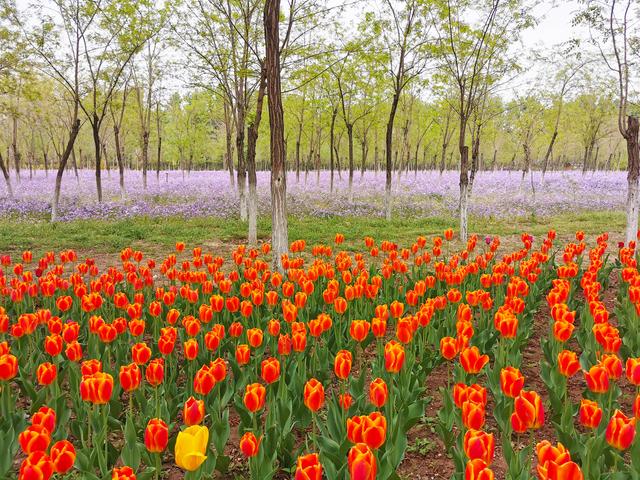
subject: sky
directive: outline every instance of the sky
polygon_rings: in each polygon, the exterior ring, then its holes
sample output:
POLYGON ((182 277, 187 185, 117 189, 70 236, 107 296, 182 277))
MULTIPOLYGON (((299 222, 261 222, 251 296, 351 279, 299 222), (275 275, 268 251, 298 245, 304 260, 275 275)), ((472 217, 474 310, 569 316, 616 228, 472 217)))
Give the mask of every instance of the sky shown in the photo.
POLYGON ((585 39, 588 38, 588 33, 584 28, 571 26, 572 20, 576 12, 579 8, 578 2, 574 0, 562 0, 548 1, 542 1, 535 11, 541 20, 535 27, 524 32, 522 36, 522 42, 525 47, 534 48, 548 48, 576 37, 585 39))
MULTIPOLYGON (((585 27, 573 26, 572 21, 576 12, 580 9, 579 0, 540 0, 534 12, 538 22, 535 26, 523 32, 520 44, 514 46, 519 56, 522 51, 524 71, 514 82, 509 82, 509 86, 501 94, 510 97, 529 87, 532 83, 540 80, 546 72, 540 72, 541 66, 532 64, 527 61, 534 50, 543 54, 548 53, 554 46, 576 38, 583 40, 585 44, 589 38, 589 33, 585 27)), ((330 6, 337 6, 343 4, 351 5, 342 15, 343 23, 355 27, 363 11, 367 10, 367 5, 374 6, 379 0, 327 0, 330 6)), ((180 74, 173 79, 174 86, 166 85, 170 90, 181 90, 187 85, 181 85, 184 80, 180 74)), ((35 0, 15 0, 19 10, 28 11, 29 5, 35 0)), ((46 5, 50 0, 40 0, 46 5)))

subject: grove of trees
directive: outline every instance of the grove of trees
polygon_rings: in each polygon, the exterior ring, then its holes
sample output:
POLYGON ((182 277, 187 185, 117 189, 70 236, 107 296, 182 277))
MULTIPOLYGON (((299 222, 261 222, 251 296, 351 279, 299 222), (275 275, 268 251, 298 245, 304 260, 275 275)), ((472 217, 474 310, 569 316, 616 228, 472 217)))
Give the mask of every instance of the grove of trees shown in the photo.
POLYGON ((202 168, 228 171, 230 188, 240 197, 240 219, 247 221, 249 243, 257 243, 256 171, 271 171, 274 258, 287 251, 286 172, 295 172, 295 182, 318 182, 320 170, 330 170, 331 191, 336 177, 347 177, 350 200, 354 178, 370 169, 386 176, 385 212, 388 219, 393 215, 392 185, 395 178, 422 170, 459 171, 460 237, 467 237, 467 207, 478 171, 501 169, 521 170, 523 182, 533 170, 581 169, 585 174, 590 171, 624 169, 628 171, 627 241, 636 237, 640 199, 640 153, 638 149, 638 67, 640 59, 640 10, 634 0, 580 0, 573 22, 584 34, 547 52, 524 47, 521 36, 540 21, 537 0, 165 0, 49 0, 33 3, 0 0, 0 165, 9 195, 24 176, 51 175, 56 187, 52 203, 52 221, 56 220, 62 178, 86 167, 95 170, 96 201, 102 201, 101 172, 111 168, 119 174, 122 196, 126 196, 124 177, 130 169, 142 170, 141 190, 160 180, 161 169, 196 175, 202 168))

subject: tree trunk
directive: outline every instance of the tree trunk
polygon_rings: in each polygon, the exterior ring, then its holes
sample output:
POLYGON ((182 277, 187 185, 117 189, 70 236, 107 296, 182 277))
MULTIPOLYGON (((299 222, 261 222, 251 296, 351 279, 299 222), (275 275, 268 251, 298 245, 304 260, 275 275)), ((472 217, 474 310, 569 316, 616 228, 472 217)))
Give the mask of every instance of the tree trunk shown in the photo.
POLYGON ((480 136, 480 128, 479 125, 473 138, 472 151, 472 158, 470 174, 469 181, 468 194, 471 195, 473 190, 473 186, 478 168, 479 162, 480 136))
POLYGON ((240 206, 240 218, 242 222, 247 221, 248 217, 247 212, 246 186, 247 180, 247 174, 245 160, 245 154, 244 150, 246 113, 244 105, 241 105, 241 101, 237 100, 236 113, 237 111, 236 145, 237 167, 237 182, 239 194, 240 206))
POLYGON ((252 246, 257 245, 257 188, 256 165, 256 148, 263 107, 263 103, 266 85, 265 71, 263 67, 261 74, 256 106, 256 113, 255 117, 249 126, 248 133, 247 160, 249 194, 248 199, 248 243, 252 246))
POLYGON ((101 171, 101 148, 99 130, 99 125, 98 121, 97 116, 94 115, 94 121, 92 124, 92 130, 94 143, 95 159, 95 172, 97 195, 98 203, 102 202, 102 194, 101 171))
POLYGON ((58 210, 61 185, 63 174, 69 158, 73 154, 75 159, 74 146, 80 127, 80 122, 75 114, 76 118, 71 129, 69 139, 65 149, 60 159, 60 163, 56 174, 56 178, 54 190, 54 196, 52 204, 51 222, 56 222, 58 218, 58 210))
POLYGON ((72 161, 75 177, 78 184, 79 186, 79 177, 77 160, 75 152, 75 148, 73 148, 72 151, 71 156, 72 154, 72 161))
POLYGON ((45 173, 45 177, 48 177, 49 165, 48 158, 48 154, 45 150, 43 153, 43 157, 45 173))
POLYGON ((157 181, 159 181, 159 177, 161 164, 162 150, 162 136, 158 135, 157 152, 156 173, 156 174, 157 181))
POLYGON ((118 125, 114 125, 114 137, 116 152, 116 158, 118 166, 119 174, 119 181, 121 197, 125 197, 126 193, 125 189, 124 176, 124 165, 122 148, 123 148, 120 142, 120 131, 118 125))
POLYGON ((524 161, 522 173, 521 188, 523 187, 524 182, 526 175, 529 171, 530 170, 531 158, 531 152, 530 147, 528 143, 524 143, 523 146, 524 157, 524 161))
POLYGON ((626 138, 628 157, 628 169, 627 173, 628 189, 626 211, 627 209, 626 242, 637 241, 640 188, 639 182, 640 176, 640 153, 638 141, 639 129, 639 118, 630 116, 628 118, 628 125, 625 140, 626 138))
POLYGON ((366 168, 366 164, 368 153, 368 143, 365 135, 361 143, 361 179, 363 178, 366 168))
POLYGON ((20 183, 21 179, 20 172, 20 161, 21 157, 17 147, 18 127, 18 121, 17 114, 14 113, 12 117, 12 144, 11 144, 13 156, 17 182, 20 183))
POLYGON ((264 19, 266 59, 266 73, 270 128, 271 182, 272 226, 272 250, 274 268, 283 273, 281 257, 288 252, 288 233, 286 195, 286 176, 284 132, 284 118, 282 100, 281 84, 279 27, 280 9, 280 0, 265 0, 264 19))
MULTIPOLYGON (((460 173, 459 184, 460 192, 459 203, 460 231, 459 235, 461 241, 466 242, 468 233, 468 204, 469 194, 468 196, 469 172, 468 158, 469 148, 465 143, 466 123, 467 119, 461 113, 460 124, 459 140, 458 144, 460 156, 460 173)), ((461 107, 461 112, 464 110, 461 107)))
POLYGON ((353 185, 354 163, 353 138, 353 125, 345 121, 346 131, 347 129, 348 143, 349 165, 348 193, 348 199, 349 203, 353 203, 353 185))
POLYGON ((149 155, 148 150, 149 152, 149 142, 150 132, 147 130, 143 130, 142 135, 142 171, 143 189, 146 190, 147 188, 147 175, 149 155))
POLYGON ((224 120, 225 130, 226 152, 226 164, 229 172, 231 189, 235 191, 235 182, 233 162, 233 153, 232 132, 231 115, 230 111, 230 106, 226 100, 224 102, 224 120))
POLYGON ((295 167, 296 169, 296 182, 299 183, 300 177, 300 157, 301 139, 303 127, 302 120, 299 124, 299 126, 296 141, 295 167))
POLYGON ((159 183, 159 177, 161 164, 162 142, 161 126, 160 109, 160 102, 158 101, 156 105, 156 125, 158 141, 157 146, 157 151, 156 174, 156 179, 159 183))
POLYGON ((0 152, 0 171, 1 169, 7 186, 7 188, 8 194, 10 198, 13 198, 13 191, 9 171, 2 157, 2 155, 0 152))
POLYGON ((553 133, 553 134, 543 160, 542 173, 542 179, 544 180, 545 175, 548 168, 549 160, 551 156, 558 133, 556 129, 553 133))
POLYGON ((385 154, 386 156, 386 171, 385 194, 385 217, 387 221, 391 220, 392 207, 391 202, 392 161, 392 146, 394 122, 400 96, 400 92, 396 91, 393 98, 386 130, 385 146, 386 150, 385 154))
POLYGON ((334 186, 334 167, 335 151, 334 153, 335 145, 335 122, 338 110, 337 107, 334 107, 332 113, 330 129, 330 192, 333 192, 334 186))

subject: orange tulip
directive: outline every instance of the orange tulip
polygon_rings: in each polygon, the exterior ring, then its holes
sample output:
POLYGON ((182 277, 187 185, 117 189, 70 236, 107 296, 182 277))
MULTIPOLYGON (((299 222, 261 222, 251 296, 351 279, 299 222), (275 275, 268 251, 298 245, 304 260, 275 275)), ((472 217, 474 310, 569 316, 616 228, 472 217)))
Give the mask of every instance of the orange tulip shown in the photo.
POLYGON ((295 475, 295 480, 322 480, 323 470, 317 453, 312 453, 310 454, 298 457, 295 475))
POLYGON ((513 398, 517 397, 524 387, 524 377, 518 369, 510 366, 501 370, 500 377, 500 381, 502 392, 508 397, 513 398))
POLYGON ((205 414, 205 406, 203 400, 196 399, 191 395, 184 404, 183 409, 183 418, 184 422, 187 426, 198 425, 203 421, 205 414))
POLYGON ((18 360, 14 355, 6 353, 7 354, 0 355, 0 381, 9 381, 17 375, 18 369, 18 360))
POLYGON ((90 375, 83 376, 80 385, 80 392, 83 401, 87 401, 97 405, 105 404, 110 401, 113 390, 113 377, 107 373, 97 372, 90 375))
POLYGON ((514 404, 514 411, 511 417, 511 424, 515 432, 522 433, 529 429, 536 429, 541 427, 544 422, 544 408, 540 396, 534 391, 527 391, 523 390, 515 399, 514 404))
POLYGON ((571 377, 580 370, 580 363, 577 356, 575 352, 567 350, 562 350, 558 355, 558 369, 561 374, 567 377, 571 377))
POLYGON ((301 331, 297 331, 293 333, 291 341, 294 352, 302 352, 305 350, 307 342, 307 336, 305 330, 301 331))
POLYGON ((112 480, 136 480, 136 476, 133 469, 131 467, 125 466, 124 467, 114 468, 112 471, 112 480))
POLYGON ((489 359, 488 355, 481 355, 478 347, 474 346, 469 348, 464 349, 460 354, 460 362, 464 370, 468 373, 475 374, 480 372, 484 366, 488 363, 489 359))
POLYGON ((44 347, 45 351, 52 357, 56 357, 58 355, 62 352, 63 344, 63 340, 61 336, 56 334, 45 337, 44 347))
POLYGON ((603 413, 602 409, 599 407, 597 402, 582 398, 579 411, 579 418, 580 424, 588 428, 594 429, 598 427, 601 421, 603 413))
POLYGON ((606 368, 600 365, 594 365, 584 374, 587 386, 592 392, 597 393, 606 393, 609 389, 609 374, 606 368))
POLYGON ((352 353, 347 350, 340 350, 336 355, 334 362, 334 373, 339 379, 346 380, 349 376, 352 366, 352 353))
POLYGON ((365 320, 353 320, 350 327, 350 336, 357 342, 362 342, 367 336, 369 332, 371 326, 369 322, 365 320))
POLYGON ((345 410, 349 409, 353 403, 353 399, 351 395, 347 393, 345 393, 339 395, 339 403, 341 407, 345 410))
POLYGON ((168 437, 169 433, 167 424, 163 420, 156 418, 152 418, 148 423, 144 433, 144 443, 147 450, 152 453, 160 453, 166 449, 168 442, 168 437))
POLYGON ((370 383, 369 394, 369 398, 371 403, 378 408, 380 408, 386 403, 388 396, 388 389, 387 385, 382 378, 376 378, 370 383))
POLYGON ((626 362, 625 370, 627 378, 632 385, 640 386, 640 358, 628 358, 626 362))
POLYGON ((282 335, 280 334, 278 340, 278 354, 282 356, 286 356, 290 355, 292 347, 292 341, 289 334, 282 335))
POLYGON ((365 420, 365 415, 355 416, 347 419, 346 425, 347 433, 347 437, 350 442, 355 444, 363 442, 362 437, 362 427, 365 420))
POLYGON ((392 317, 396 319, 401 317, 403 315, 404 311, 404 304, 396 300, 395 300, 390 304, 389 309, 389 311, 392 317))
POLYGON ((83 376, 87 376, 92 375, 95 373, 102 372, 102 361, 95 359, 90 359, 82 362, 81 367, 81 372, 83 376))
POLYGON ((120 383, 124 391, 129 392, 136 390, 139 386, 141 382, 141 371, 136 363, 132 363, 128 365, 124 365, 120 367, 119 376, 120 383))
POLYGON ((164 382, 164 359, 160 358, 156 359, 153 359, 148 365, 145 372, 145 376, 147 381, 151 386, 156 387, 164 382))
POLYGON ((241 438, 239 443, 240 449, 246 457, 253 457, 257 455, 259 451, 259 447, 261 442, 261 438, 256 438, 253 432, 246 432, 241 438))
POLYGON ((65 354, 69 360, 73 362, 77 362, 81 360, 83 354, 81 345, 76 341, 72 341, 74 342, 68 343, 65 349, 65 354))
POLYGON ((536 448, 538 459, 538 464, 537 468, 538 476, 541 480, 554 480, 558 479, 577 480, 583 480, 583 475, 576 463, 571 461, 570 455, 567 449, 559 442, 555 447, 549 441, 545 440, 537 444, 536 448))
POLYGON ((606 431, 606 441, 613 447, 622 451, 630 447, 636 435, 636 430, 635 426, 636 422, 635 418, 629 418, 620 411, 616 409, 608 424, 606 431))
POLYGON ((487 402, 487 392, 485 388, 477 384, 474 384, 469 386, 459 383, 454 386, 454 402, 458 408, 462 408, 463 403, 466 401, 471 401, 485 406, 487 402))
POLYGON ((375 450, 381 447, 384 443, 386 439, 387 425, 386 418, 379 412, 373 412, 367 416, 363 416, 362 430, 361 435, 362 441, 367 444, 370 449, 375 450))
POLYGON ((266 395, 266 390, 264 386, 258 383, 254 383, 246 386, 245 390, 244 401, 245 406, 250 412, 254 413, 262 409, 264 406, 266 395))
POLYGON ((553 332, 554 336, 557 341, 562 342, 566 342, 571 336, 575 327, 572 323, 564 320, 560 320, 555 322, 554 321, 553 332))
POLYGON ((467 464, 465 470, 465 480, 494 480, 494 473, 483 460, 478 458, 479 459, 470 460, 467 464))
POLYGON ((203 365, 196 373, 194 377, 194 392, 204 396, 208 395, 215 385, 216 381, 213 370, 210 365, 203 365))
POLYGON ((465 433, 464 438, 463 445, 465 453, 470 460, 479 459, 483 460, 487 465, 491 464, 494 456, 495 446, 495 442, 493 434, 488 434, 479 430, 469 430, 465 433))
POLYGON ((53 464, 49 456, 44 451, 37 451, 28 455, 28 457, 22 461, 19 473, 18 480, 49 480, 53 473, 53 464))
POLYGON ((457 349, 457 343, 455 338, 449 337, 443 337, 440 341, 440 350, 441 354, 445 359, 449 360, 453 360, 456 356, 458 352, 457 349))
POLYGON ((59 474, 64 474, 72 468, 75 462, 76 456, 76 452, 74 446, 68 440, 62 440, 55 443, 50 450, 50 458, 55 472, 59 474))
POLYGON ((53 433, 55 429, 56 421, 56 414, 54 410, 46 406, 42 406, 31 418, 31 425, 37 425, 45 427, 49 433, 53 433))
POLYGON ((150 359, 152 353, 151 350, 145 343, 141 342, 133 345, 132 348, 132 358, 135 363, 139 365, 143 365, 147 363, 150 359))
POLYGON ((48 362, 44 362, 38 366, 36 373, 37 379, 39 384, 45 386, 49 385, 54 382, 57 376, 57 369, 56 365, 48 362))
POLYGON ((405 350, 403 346, 393 340, 391 340, 386 344, 384 349, 385 363, 385 367, 388 373, 399 373, 403 366, 405 358, 405 350))
POLYGON ((275 358, 271 357, 262 361, 261 366, 261 375, 266 384, 270 384, 276 382, 280 377, 280 362, 275 358))
POLYGON ((263 340, 263 331, 258 328, 252 328, 247 330, 247 338, 250 346, 254 348, 258 348, 262 344, 263 340))
POLYGON ((375 480, 376 476, 377 468, 375 456, 369 447, 364 443, 358 443, 349 450, 348 457, 348 468, 350 476, 350 480, 375 480))
POLYGON ((244 344, 241 344, 236 347, 235 357, 236 355, 236 360, 239 366, 245 365, 249 363, 251 353, 248 345, 244 344))
POLYGON ((195 360, 198 354, 199 347, 198 342, 195 338, 190 338, 184 342, 183 347, 185 358, 190 361, 195 360))
POLYGON ((308 409, 313 412, 317 412, 324 405, 325 399, 325 393, 323 385, 316 379, 312 378, 305 384, 304 391, 304 402, 308 409))
POLYGON ((462 403, 462 420, 465 427, 469 429, 480 430, 484 426, 485 420, 485 406, 470 400, 468 400, 462 403))
POLYGON ((619 357, 615 354, 604 354, 601 358, 599 364, 606 369, 610 379, 615 380, 619 379, 622 375, 623 371, 623 367, 622 362, 619 357))
POLYGON ((18 440, 23 452, 27 455, 39 451, 46 452, 49 446, 51 439, 51 432, 45 427, 41 425, 31 425, 19 434, 18 440))

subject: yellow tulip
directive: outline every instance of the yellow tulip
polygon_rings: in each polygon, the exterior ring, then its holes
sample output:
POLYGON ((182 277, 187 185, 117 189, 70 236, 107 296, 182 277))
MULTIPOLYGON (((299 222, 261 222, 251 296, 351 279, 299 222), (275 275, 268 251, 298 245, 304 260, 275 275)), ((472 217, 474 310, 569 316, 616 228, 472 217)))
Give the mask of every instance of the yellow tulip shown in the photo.
POLYGON ((199 425, 193 425, 178 433, 175 448, 175 456, 176 464, 181 468, 188 471, 194 471, 198 469, 207 458, 205 454, 208 445, 209 431, 207 427, 199 425))

